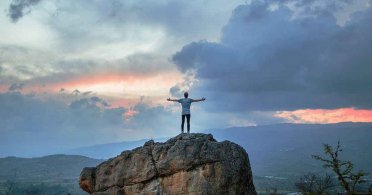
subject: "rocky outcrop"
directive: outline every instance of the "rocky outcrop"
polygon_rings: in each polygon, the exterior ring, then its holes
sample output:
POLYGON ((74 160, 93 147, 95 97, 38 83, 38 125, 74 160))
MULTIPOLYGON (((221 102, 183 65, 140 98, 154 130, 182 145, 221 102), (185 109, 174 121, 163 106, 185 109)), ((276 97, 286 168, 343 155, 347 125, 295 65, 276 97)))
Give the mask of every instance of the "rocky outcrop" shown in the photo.
POLYGON ((125 151, 116 157, 108 160, 93 168, 84 168, 80 176, 80 187, 87 192, 94 195, 102 195, 143 194, 147 195, 167 194, 171 195, 182 194, 234 194, 238 195, 245 194, 256 194, 253 181, 248 155, 242 147, 234 143, 228 141, 218 142, 209 134, 181 134, 163 143, 156 143, 152 141, 146 142, 143 147, 136 148, 130 151, 125 151))

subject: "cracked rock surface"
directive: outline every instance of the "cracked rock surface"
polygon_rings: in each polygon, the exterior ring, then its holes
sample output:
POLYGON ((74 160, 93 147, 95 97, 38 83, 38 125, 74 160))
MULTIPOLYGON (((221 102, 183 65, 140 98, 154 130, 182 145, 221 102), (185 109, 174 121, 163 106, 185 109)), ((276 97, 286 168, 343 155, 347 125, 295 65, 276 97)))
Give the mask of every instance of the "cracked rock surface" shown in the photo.
POLYGON ((209 134, 198 134, 182 134, 170 139, 164 143, 156 143, 152 141, 148 141, 143 146, 129 151, 125 151, 116 157, 108 160, 95 167, 87 167, 82 170, 79 183, 81 188, 87 192, 94 195, 106 195, 139 194, 150 195, 167 194, 171 195, 184 194, 234 194, 238 195, 243 194, 256 194, 248 156, 244 149, 240 146, 234 143, 228 141, 218 142, 209 134))

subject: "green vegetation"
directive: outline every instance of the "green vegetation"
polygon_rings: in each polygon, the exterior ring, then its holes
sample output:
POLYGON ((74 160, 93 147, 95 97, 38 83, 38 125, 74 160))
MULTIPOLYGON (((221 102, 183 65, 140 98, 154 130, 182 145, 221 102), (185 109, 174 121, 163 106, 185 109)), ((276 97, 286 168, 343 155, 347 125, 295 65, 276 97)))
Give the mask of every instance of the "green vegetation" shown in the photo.
POLYGON ((78 179, 80 172, 84 167, 91 166, 95 166, 103 160, 99 160, 77 155, 51 155, 39 158, 25 158, 9 157, 0 159, 0 195, 16 195, 20 194, 35 195, 47 195, 86 194, 78 187, 78 179))
POLYGON ((64 184, 38 183, 22 183, 11 181, 6 181, 5 183, 1 183, 0 186, 0 195, 24 195, 22 194, 29 195, 68 195, 72 194, 77 195, 83 195, 87 194, 79 188, 79 187, 76 183, 64 184))
POLYGON ((52 155, 39 158, 22 158, 14 157, 0 158, 0 183, 10 179, 12 180, 16 180, 20 182, 31 182, 35 181, 42 182, 63 182, 71 180, 76 180, 79 176, 80 172, 84 167, 91 166, 95 166, 103 160, 99 160, 77 155, 52 155))

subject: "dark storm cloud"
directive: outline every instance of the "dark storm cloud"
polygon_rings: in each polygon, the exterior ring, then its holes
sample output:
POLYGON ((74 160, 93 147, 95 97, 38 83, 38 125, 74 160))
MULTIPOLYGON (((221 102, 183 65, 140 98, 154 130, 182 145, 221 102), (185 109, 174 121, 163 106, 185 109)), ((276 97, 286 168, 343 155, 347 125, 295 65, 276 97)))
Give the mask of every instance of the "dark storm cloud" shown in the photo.
POLYGON ((9 12, 8 14, 10 18, 13 22, 16 22, 25 15, 29 13, 30 13, 32 5, 33 6, 34 6, 40 2, 42 0, 13 0, 9 7, 9 12))
POLYGON ((274 12, 268 9, 269 3, 256 2, 249 5, 238 6, 234 11, 229 23, 223 29, 221 41, 217 43, 203 41, 195 42, 186 45, 177 53, 172 58, 182 72, 196 70, 200 85, 193 90, 209 93, 209 102, 219 104, 209 109, 218 111, 225 110, 232 111, 255 110, 288 110, 308 108, 333 108, 354 106, 360 108, 372 108, 372 84, 372 57, 371 53, 372 49, 372 13, 370 8, 366 11, 354 14, 350 21, 343 26, 336 25, 336 19, 329 11, 318 11, 310 17, 304 16, 293 18, 293 12, 288 7, 281 5, 274 12))

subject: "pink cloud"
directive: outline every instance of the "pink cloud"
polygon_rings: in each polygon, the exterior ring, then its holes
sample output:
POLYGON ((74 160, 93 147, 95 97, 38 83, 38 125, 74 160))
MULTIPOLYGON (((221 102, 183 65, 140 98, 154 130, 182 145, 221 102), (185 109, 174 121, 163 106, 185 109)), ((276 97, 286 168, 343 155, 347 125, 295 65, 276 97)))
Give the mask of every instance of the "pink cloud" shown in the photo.
POLYGON ((168 91, 171 86, 175 83, 180 81, 182 78, 180 74, 171 72, 166 72, 161 74, 147 75, 123 74, 117 74, 113 73, 109 74, 105 74, 89 75, 71 80, 63 82, 57 83, 52 84, 53 89, 57 91, 61 88, 72 90, 76 89, 83 90, 90 90, 97 92, 106 92, 120 93, 124 90, 136 92, 137 91, 141 91, 162 90, 166 89, 168 91), (117 87, 121 84, 122 88, 117 87), (96 91, 94 89, 100 90, 96 91))
POLYGON ((372 122, 372 110, 363 109, 347 108, 340 108, 338 109, 303 109, 292 111, 279 111, 273 116, 281 118, 286 119, 290 122, 295 123, 328 123, 351 122, 372 122))

